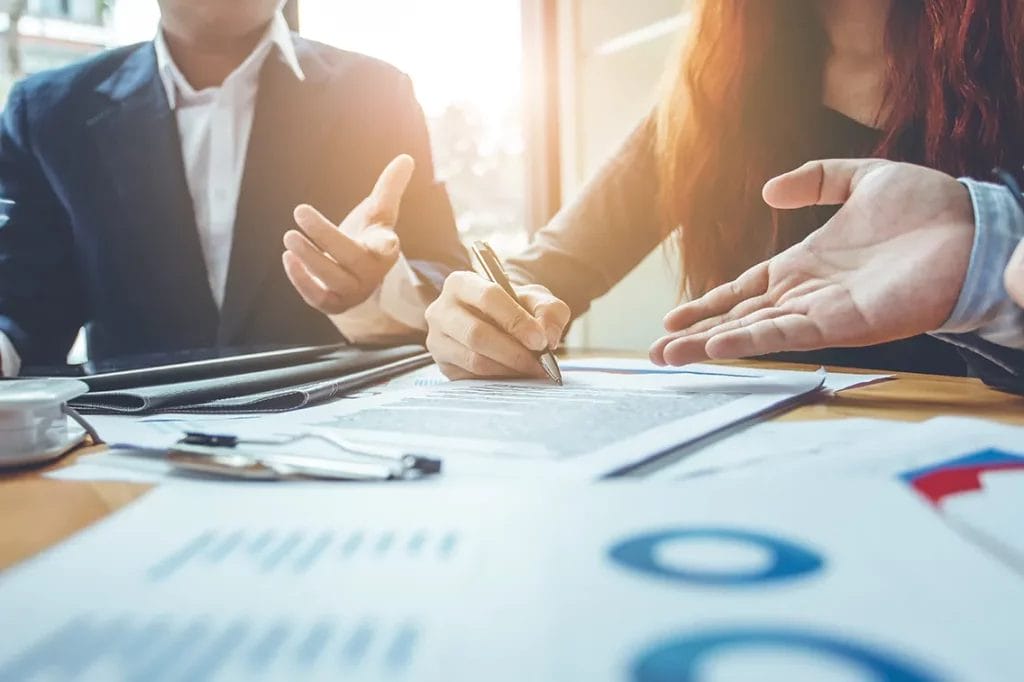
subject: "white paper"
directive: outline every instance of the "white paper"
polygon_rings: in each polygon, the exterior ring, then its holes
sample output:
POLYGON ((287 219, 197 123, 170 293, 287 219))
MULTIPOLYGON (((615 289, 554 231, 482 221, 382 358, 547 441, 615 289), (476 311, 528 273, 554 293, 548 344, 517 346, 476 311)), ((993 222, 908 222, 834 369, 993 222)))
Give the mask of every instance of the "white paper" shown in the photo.
POLYGON ((264 415, 208 415, 164 414, 140 417, 116 415, 88 415, 86 418, 104 441, 111 446, 129 445, 134 447, 159 449, 168 447, 178 441, 188 432, 193 431, 207 433, 243 431, 253 426, 264 415))
POLYGON ((440 385, 449 381, 444 375, 436 364, 432 364, 406 373, 394 378, 372 386, 360 392, 346 396, 346 398, 361 397, 369 395, 376 395, 389 390, 415 388, 440 385))
MULTIPOLYGON (((346 401, 304 411, 302 421, 306 428, 327 429, 349 440, 443 458, 447 476, 540 476, 587 479, 604 476, 658 455, 728 425, 752 417, 817 388, 822 376, 810 373, 782 377, 769 373, 743 378, 702 375, 664 375, 630 376, 580 372, 567 376, 565 386, 557 387, 544 380, 514 381, 463 381, 387 393, 359 401, 346 401)), ((260 422, 263 429, 282 432, 296 427, 290 414, 260 422)))
MULTIPOLYGON (((820 649, 785 646, 777 638, 787 633, 888 660, 924 675, 898 679, 1016 681, 1024 664, 1018 619, 1024 611, 1024 580, 948 530, 916 496, 894 482, 797 477, 770 487, 704 480, 700 486, 614 483, 589 486, 461 487, 191 484, 163 486, 125 511, 0 578, 0 679, 421 680, 661 680, 638 672, 665 643, 720 636, 752 640, 751 646, 726 647, 704 659, 694 679, 786 680, 887 679, 820 649), (669 536, 639 553, 624 551, 661 532, 669 536), (773 548, 781 541, 795 555, 780 561, 773 548)), ((671 679, 687 679, 676 668, 671 679)))
MULTIPOLYGON (((689 373, 702 374, 718 374, 726 376, 748 376, 764 372, 759 369, 720 365, 704 364, 694 364, 682 367, 659 367, 648 360, 635 358, 609 358, 599 357, 594 358, 566 360, 559 364, 563 372, 584 371, 596 371, 636 373, 685 374, 689 373)), ((839 392, 891 379, 893 375, 885 374, 864 374, 828 372, 824 385, 825 389, 835 392, 839 392)), ((771 370, 780 376, 788 373, 796 375, 807 373, 800 370, 771 370)))
MULTIPOLYGON (((947 417, 909 426, 902 430, 870 434, 843 447, 836 447, 818 457, 789 461, 777 458, 771 466, 730 470, 722 475, 741 486, 746 480, 755 478, 763 485, 775 485, 793 476, 828 476, 867 477, 896 480, 916 470, 956 461, 964 457, 994 449, 1012 456, 1024 458, 1024 429, 984 420, 947 417)), ((960 491, 943 498, 934 509, 936 514, 971 542, 1024 573, 1024 524, 1021 512, 1021 474, 1019 468, 1005 471, 995 470, 983 473, 980 478, 981 489, 960 491)))
MULTIPOLYGON (((149 447, 170 447, 187 429, 251 437, 279 437, 326 429, 350 441, 366 445, 395 447, 411 453, 443 458, 445 477, 546 477, 592 479, 610 474, 659 455, 725 427, 769 411, 820 387, 824 373, 768 371, 735 375, 692 373, 631 375, 603 372, 567 372, 565 386, 557 387, 544 380, 510 381, 462 381, 393 390, 283 414, 229 421, 207 418, 151 417, 130 422, 113 416, 97 422, 100 435, 110 442, 149 447)), ((328 456, 337 453, 329 447, 313 442, 302 445, 304 453, 328 456)), ((78 476, 71 470, 53 477, 78 476)))
POLYGON ((1017 427, 986 420, 957 417, 940 417, 925 422, 909 424, 905 428, 879 433, 870 430, 861 441, 853 441, 831 450, 818 458, 791 463, 781 463, 768 469, 758 471, 757 475, 784 477, 792 475, 867 475, 892 478, 913 469, 932 465, 962 455, 993 447, 1017 451, 1024 449, 1024 427, 1017 427))
MULTIPOLYGON (((976 535, 978 540, 988 544, 992 552, 1006 557, 1024 570, 1024 470, 994 471, 981 476, 981 489, 975 492, 962 493, 952 497, 941 505, 943 515, 957 525, 976 535)), ((1024 458, 1024 443, 1018 453, 1024 458)))
MULTIPOLYGON (((736 479, 711 478, 680 485, 675 497, 664 497, 647 487, 649 499, 574 505, 575 522, 563 524, 562 546, 581 556, 608 555, 609 538, 697 529, 752 531, 789 542, 822 558, 822 566, 799 577, 772 582, 702 583, 644 574, 608 564, 573 565, 546 596, 560 617, 551 630, 560 638, 559 667, 550 679, 607 679, 607 669, 619 660, 614 679, 645 679, 636 672, 640 661, 669 642, 745 632, 753 639, 749 648, 725 649, 701 662, 699 680, 833 680, 904 679, 1017 681, 1024 666, 1018 601, 1024 596, 1022 577, 949 531, 932 511, 898 483, 881 479, 795 476, 766 485, 750 477, 741 486, 736 479), (825 638, 913 667, 922 677, 875 675, 831 657, 757 643, 757 637, 789 632, 825 638), (577 529, 585 525, 598 530, 587 534, 577 529), (1014 605, 998 603, 1005 595, 1014 605), (981 585, 990 578, 999 585, 981 585)), ((752 573, 771 565, 771 552, 743 543, 669 542, 654 553, 660 566, 713 573, 726 567, 752 573)), ((677 666, 671 676, 646 679, 687 679, 677 666)))
POLYGON ((89 481, 109 481, 157 484, 174 476, 174 470, 166 461, 142 454, 140 450, 131 448, 106 451, 82 456, 72 465, 46 473, 46 477, 58 480, 89 481))
POLYGON ((689 454, 652 472, 648 477, 657 480, 681 480, 686 478, 730 471, 745 467, 797 462, 804 458, 826 455, 837 449, 845 449, 852 443, 861 443, 912 428, 914 424, 878 419, 853 418, 845 419, 802 421, 774 421, 753 423, 741 430, 713 441, 689 454))

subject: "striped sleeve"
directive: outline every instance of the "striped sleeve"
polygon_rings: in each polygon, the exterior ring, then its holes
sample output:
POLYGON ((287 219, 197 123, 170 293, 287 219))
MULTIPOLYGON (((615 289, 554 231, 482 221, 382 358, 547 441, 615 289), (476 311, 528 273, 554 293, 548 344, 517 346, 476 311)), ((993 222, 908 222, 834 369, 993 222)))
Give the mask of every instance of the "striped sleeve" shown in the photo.
POLYGON ((1024 213, 1007 187, 968 179, 960 179, 970 192, 974 211, 976 228, 968 271, 958 300, 948 320, 936 333, 947 334, 971 333, 989 342, 1009 348, 1024 349, 1024 310, 1011 299, 1004 286, 1003 274, 1016 248, 1024 238, 1024 213))

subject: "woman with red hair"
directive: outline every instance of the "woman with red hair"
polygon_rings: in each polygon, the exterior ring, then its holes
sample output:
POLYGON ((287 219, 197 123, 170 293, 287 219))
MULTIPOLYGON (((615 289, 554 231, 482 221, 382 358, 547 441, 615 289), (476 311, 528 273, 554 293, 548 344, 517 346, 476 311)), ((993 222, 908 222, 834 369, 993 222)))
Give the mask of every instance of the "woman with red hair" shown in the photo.
MULTIPOLYGON (((517 307, 501 290, 469 272, 453 275, 428 313, 428 347, 449 377, 542 375, 534 352, 557 346, 570 319, 581 314, 667 237, 674 236, 680 251, 682 295, 692 298, 733 279, 753 265, 797 243, 826 222, 836 209, 819 206, 781 212, 767 207, 760 194, 767 180, 813 159, 878 157, 928 166, 954 176, 987 177, 993 167, 1020 169, 1024 161, 1024 8, 1015 0, 695 0, 689 37, 662 102, 576 200, 536 235, 531 247, 508 264, 527 312, 517 307)), ((921 336, 864 348, 841 348, 786 355, 789 360, 900 371, 963 374, 966 367, 955 349, 930 336, 921 336)))

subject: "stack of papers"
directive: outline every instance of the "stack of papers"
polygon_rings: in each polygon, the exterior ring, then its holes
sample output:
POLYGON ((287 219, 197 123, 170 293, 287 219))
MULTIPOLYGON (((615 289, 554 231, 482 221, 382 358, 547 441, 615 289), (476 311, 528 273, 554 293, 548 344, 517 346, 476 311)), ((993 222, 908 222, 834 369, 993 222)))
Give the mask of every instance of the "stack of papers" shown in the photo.
MULTIPOLYGON (((147 418, 99 417, 93 421, 101 436, 111 443, 150 448, 167 448, 188 431, 235 435, 250 438, 276 438, 325 430, 356 444, 394 449, 444 459, 445 477, 548 478, 590 480, 617 474, 730 426, 796 404, 819 391, 826 380, 825 372, 756 371, 708 366, 686 371, 639 372, 616 367, 575 369, 567 367, 564 386, 556 387, 545 381, 498 381, 422 382, 409 386, 397 384, 385 390, 313 408, 276 415, 225 420, 199 416, 159 415, 147 418)), ((88 468, 56 473, 59 478, 96 475, 96 465, 82 464, 88 468)), ((302 454, 332 456, 332 449, 311 444, 302 454)), ((109 458, 101 465, 112 470, 118 463, 109 458)))
POLYGON ((1018 623, 1024 610, 1024 583, 1018 574, 953 533, 913 490, 895 481, 846 481, 814 476, 765 486, 708 478, 699 485, 608 483, 591 486, 466 487, 168 484, 124 511, 0 578, 0 679, 421 680, 662 680, 671 679, 786 680, 860 679, 1017 681, 1024 659, 1018 623))

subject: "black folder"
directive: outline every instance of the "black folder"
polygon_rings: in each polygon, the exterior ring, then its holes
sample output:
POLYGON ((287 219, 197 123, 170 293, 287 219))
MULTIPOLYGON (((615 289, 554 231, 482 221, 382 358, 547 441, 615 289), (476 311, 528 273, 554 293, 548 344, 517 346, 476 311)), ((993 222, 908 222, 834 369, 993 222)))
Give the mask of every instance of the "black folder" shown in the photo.
POLYGON ((189 363, 163 366, 148 375, 155 383, 136 385, 135 381, 126 386, 123 375, 113 380, 102 374, 80 377, 91 386, 90 392, 71 402, 73 407, 85 413, 139 415, 163 412, 213 413, 220 414, 287 411, 331 400, 364 387, 432 363, 431 357, 422 346, 410 345, 394 347, 334 347, 317 354, 306 348, 306 354, 293 354, 285 365, 239 372, 238 367, 253 368, 252 355, 247 362, 239 362, 237 358, 223 358, 218 364, 206 360, 202 373, 189 363), (181 371, 175 374, 168 367, 178 367, 181 371))

